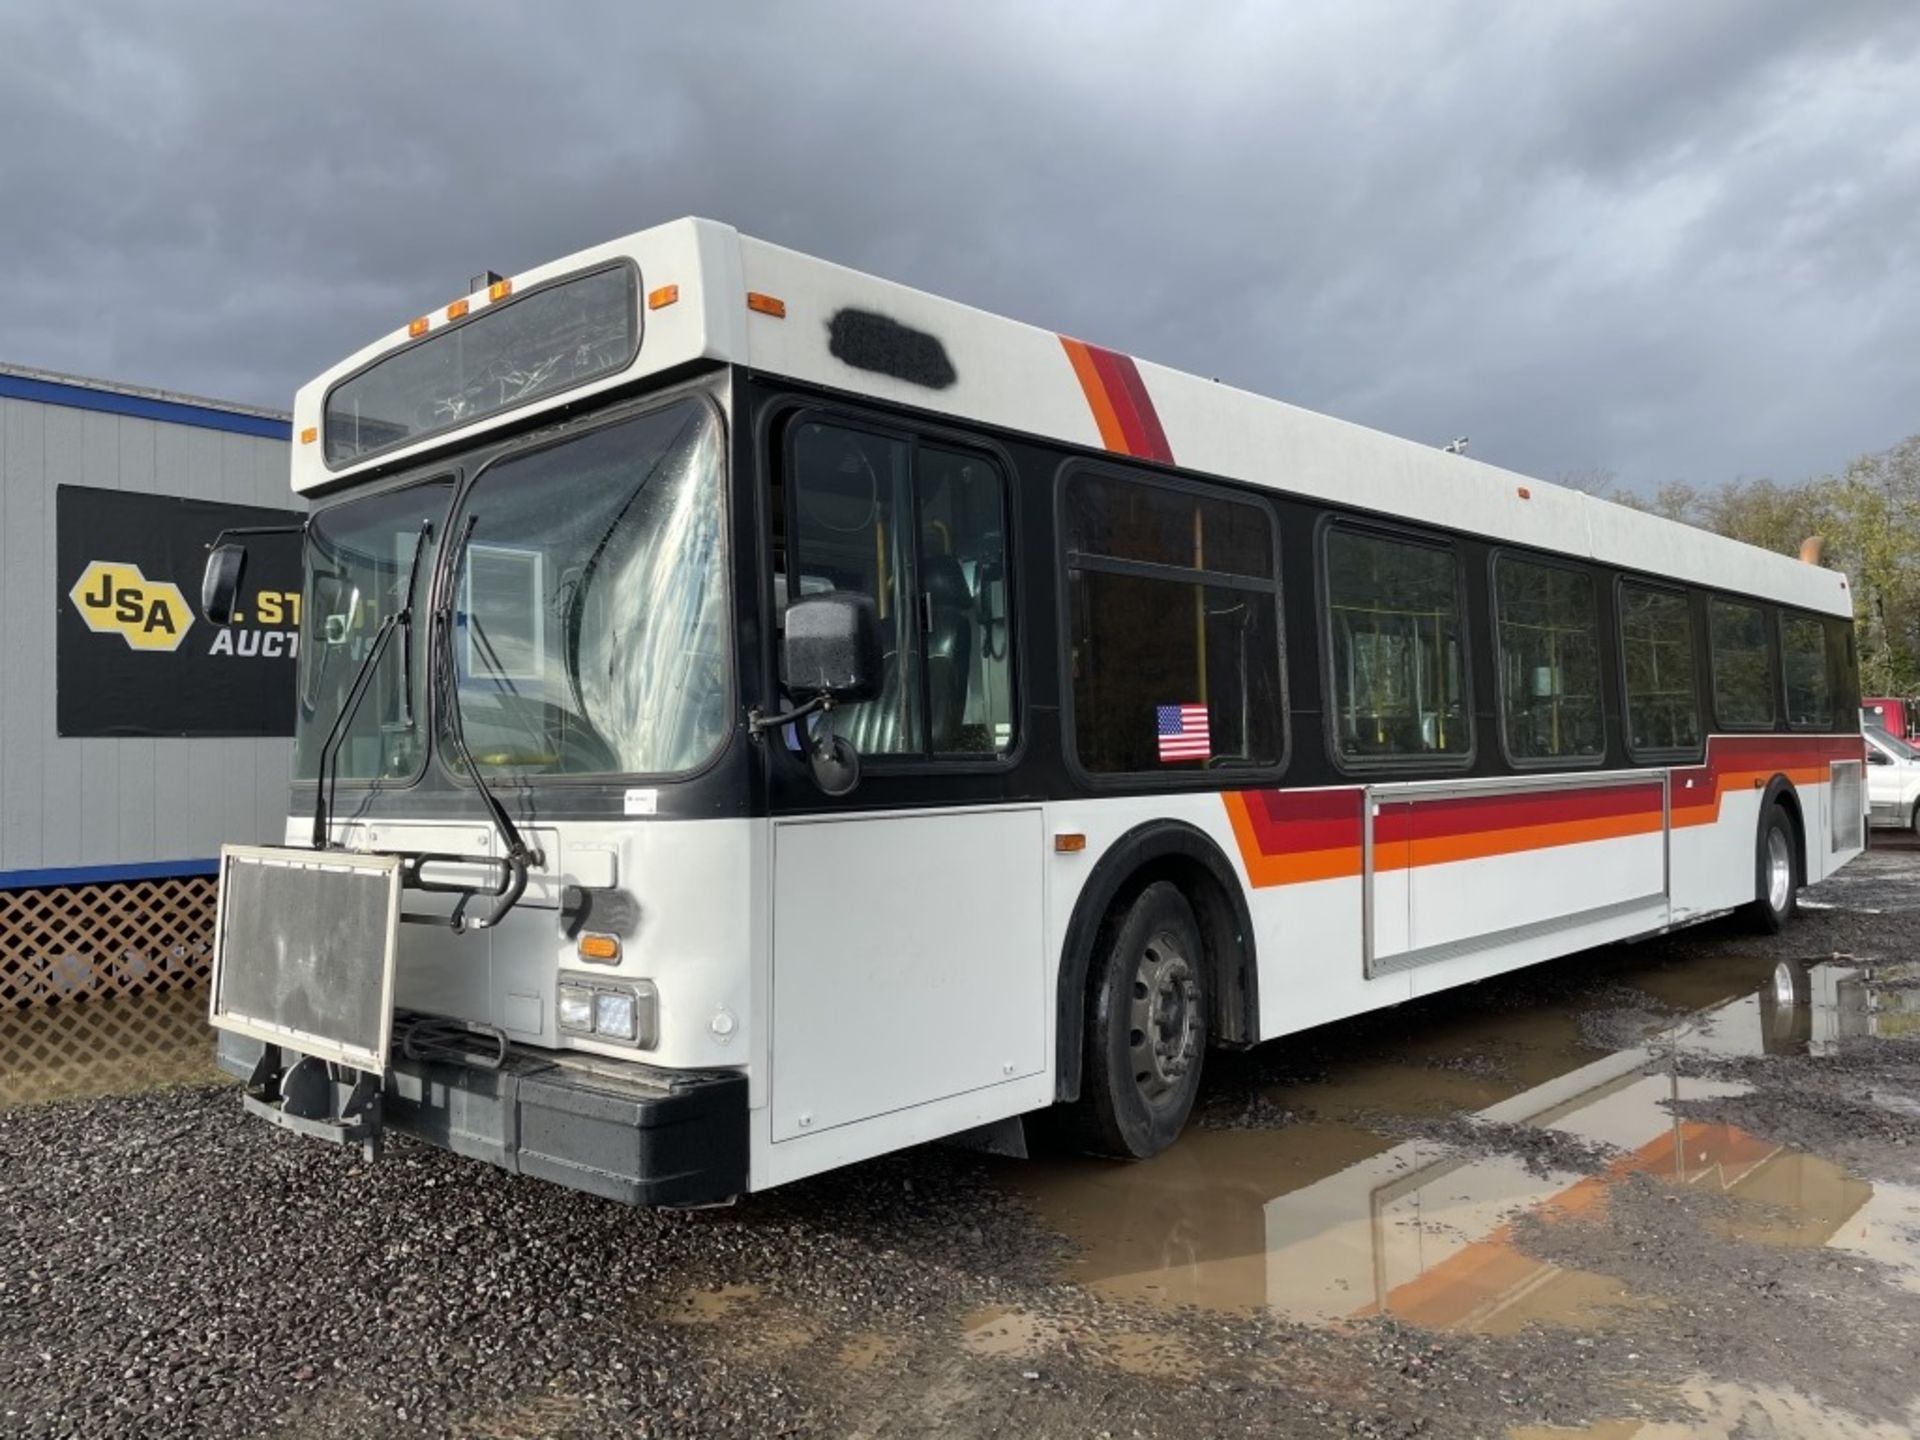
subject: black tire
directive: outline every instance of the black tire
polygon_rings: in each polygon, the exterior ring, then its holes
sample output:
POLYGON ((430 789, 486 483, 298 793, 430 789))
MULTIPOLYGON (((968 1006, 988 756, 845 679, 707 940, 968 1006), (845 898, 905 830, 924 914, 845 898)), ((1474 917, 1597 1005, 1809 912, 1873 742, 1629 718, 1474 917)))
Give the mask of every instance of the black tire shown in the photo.
POLYGON ((1133 1161, 1165 1151, 1183 1131, 1198 1092, 1207 1039, 1210 1000, 1202 938, 1190 905, 1176 886, 1163 880, 1147 886, 1129 906, 1102 927, 1090 965, 1084 1072, 1081 1097, 1060 1117, 1070 1142, 1091 1153, 1133 1161))
POLYGON ((1801 880, 1801 863, 1793 825, 1783 808, 1776 803, 1768 805, 1761 818, 1756 847, 1755 898, 1745 911, 1754 929, 1764 934, 1779 934, 1797 911, 1797 893, 1801 880), (1784 863, 1784 898, 1781 868, 1784 863))

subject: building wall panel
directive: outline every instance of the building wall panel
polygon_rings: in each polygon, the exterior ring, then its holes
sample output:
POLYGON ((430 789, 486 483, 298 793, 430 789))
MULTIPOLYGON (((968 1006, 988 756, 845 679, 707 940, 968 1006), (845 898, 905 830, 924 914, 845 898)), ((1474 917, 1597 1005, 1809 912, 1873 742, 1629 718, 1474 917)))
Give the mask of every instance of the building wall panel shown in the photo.
POLYGON ((286 441, 199 424, 149 419, 79 403, 49 403, 0 395, 0 884, 28 883, 23 872, 107 869, 210 861, 223 841, 276 843, 283 835, 291 745, 286 739, 62 738, 56 734, 56 487, 66 484, 292 509, 286 441))

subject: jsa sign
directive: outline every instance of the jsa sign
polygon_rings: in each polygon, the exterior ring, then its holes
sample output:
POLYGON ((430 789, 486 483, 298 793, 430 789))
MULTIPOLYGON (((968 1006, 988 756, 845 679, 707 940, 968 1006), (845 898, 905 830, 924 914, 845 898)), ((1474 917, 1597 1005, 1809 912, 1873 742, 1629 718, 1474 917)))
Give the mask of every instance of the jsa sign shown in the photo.
POLYGON ((170 582, 148 580, 138 565, 98 561, 89 563, 67 596, 79 609, 80 617, 94 633, 117 633, 129 647, 139 650, 172 651, 178 649, 194 619, 179 588, 170 582))
POLYGON ((249 536, 248 588, 230 626, 212 626, 198 616, 193 604, 208 546, 221 529, 298 523, 298 513, 63 485, 57 493, 57 545, 61 590, 57 627, 58 729, 62 736, 270 736, 291 734, 301 595, 298 542, 294 536, 249 536))

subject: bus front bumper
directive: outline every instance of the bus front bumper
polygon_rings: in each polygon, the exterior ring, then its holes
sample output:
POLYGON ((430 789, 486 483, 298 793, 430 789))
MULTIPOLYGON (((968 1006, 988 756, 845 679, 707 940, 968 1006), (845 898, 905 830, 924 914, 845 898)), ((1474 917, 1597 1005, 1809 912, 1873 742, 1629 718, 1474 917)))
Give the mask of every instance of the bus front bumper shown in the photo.
MULTIPOLYGON (((748 1173, 748 1091, 744 1073, 671 1071, 637 1064, 595 1067, 565 1063, 549 1051, 511 1047, 497 1069, 448 1059, 395 1056, 379 1093, 379 1124, 458 1154, 616 1201, 639 1206, 688 1207, 726 1203, 746 1192, 748 1173)), ((262 1043, 221 1030, 217 1053, 220 1068, 245 1082, 253 1075, 264 1051, 262 1043)), ((336 1081, 342 1104, 352 1087, 336 1081)))

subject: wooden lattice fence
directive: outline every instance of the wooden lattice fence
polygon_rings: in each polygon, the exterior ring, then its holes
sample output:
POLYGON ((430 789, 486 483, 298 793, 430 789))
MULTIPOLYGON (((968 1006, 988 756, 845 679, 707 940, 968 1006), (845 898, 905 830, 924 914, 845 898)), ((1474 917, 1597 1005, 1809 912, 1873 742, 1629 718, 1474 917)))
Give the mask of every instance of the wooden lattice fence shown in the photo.
POLYGON ((0 1011, 75 998, 137 994, 205 982, 210 965, 217 881, 211 876, 193 876, 0 892, 0 1011))
POLYGON ((0 1011, 0 1108, 15 1104, 120 1093, 162 1085, 210 1080, 219 1075, 213 1063, 214 1033, 207 1022, 207 989, 195 986, 138 996, 109 997, 0 1011))

